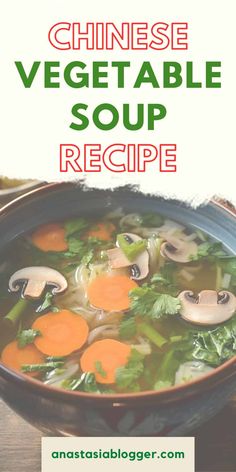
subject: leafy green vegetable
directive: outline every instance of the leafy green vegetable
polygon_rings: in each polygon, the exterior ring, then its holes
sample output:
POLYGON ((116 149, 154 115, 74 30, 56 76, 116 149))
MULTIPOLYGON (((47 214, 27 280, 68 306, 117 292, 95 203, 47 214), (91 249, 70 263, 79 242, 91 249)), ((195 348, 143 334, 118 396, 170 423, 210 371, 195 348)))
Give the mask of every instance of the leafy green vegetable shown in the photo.
POLYGON ((25 346, 34 342, 34 340, 36 337, 41 335, 41 332, 38 330, 30 329, 26 329, 28 330, 24 330, 20 331, 17 335, 18 345, 20 348, 26 347, 25 346))
POLYGON ((222 243, 220 242, 204 242, 198 246, 198 250, 196 255, 191 255, 191 260, 194 261, 204 258, 208 258, 212 261, 216 260, 226 255, 222 248, 222 243))
POLYGON ((79 254, 80 254, 85 251, 85 243, 79 239, 74 237, 69 237, 68 240, 68 248, 70 253, 74 255, 79 254))
POLYGON ((144 368, 143 359, 144 361, 144 356, 134 349, 132 349, 128 362, 125 366, 117 368, 116 371, 116 384, 119 389, 130 389, 134 385, 136 392, 137 390, 137 381, 143 373, 144 368))
POLYGON ((123 319, 120 324, 119 331, 120 338, 125 340, 133 337, 136 335, 137 329, 135 318, 132 316, 123 319))
POLYGON ((78 378, 67 379, 63 381, 62 386, 65 389, 74 391, 77 390, 89 393, 96 393, 111 394, 116 392, 110 388, 102 385, 98 385, 96 381, 95 376, 93 373, 87 372, 88 373, 84 373, 78 378))
POLYGON ((194 359, 201 360, 213 366, 217 366, 219 365, 236 354, 236 315, 230 321, 222 326, 219 326, 212 330, 193 332, 192 335, 193 344, 194 348, 190 356, 194 359))
POLYGON ((142 214, 141 219, 141 224, 142 226, 151 227, 157 227, 161 226, 164 222, 164 217, 161 215, 153 213, 145 213, 147 214, 142 214))
POLYGON ((158 369, 157 367, 156 378, 157 379, 154 383, 154 389, 157 390, 161 388, 166 388, 174 384, 176 371, 177 371, 180 365, 187 358, 188 354, 192 349, 192 343, 187 339, 173 346, 172 349, 165 353, 160 363, 160 367, 158 369))
POLYGON ((131 305, 131 310, 134 315, 138 315, 146 317, 153 319, 158 319, 163 316, 170 315, 174 315, 178 313, 181 307, 180 299, 167 294, 162 294, 157 292, 150 287, 144 286, 134 289, 130 291, 131 305))
POLYGON ((21 366, 21 371, 25 373, 36 372, 46 372, 50 370, 62 367, 64 364, 64 362, 60 361, 56 362, 49 362, 42 364, 25 364, 21 366))
POLYGON ((101 361, 96 361, 95 364, 95 368, 97 373, 98 373, 104 378, 108 377, 107 376, 107 374, 105 370, 103 369, 101 361))
POLYGON ((165 276, 160 272, 161 273, 156 273, 152 276, 151 281, 152 286, 155 285, 156 285, 159 291, 165 291, 165 293, 167 293, 173 296, 175 296, 177 295, 179 291, 173 281, 172 278, 165 276))
POLYGON ((131 262, 135 260, 138 255, 144 251, 147 247, 147 241, 144 239, 130 243, 123 234, 118 234, 117 236, 117 240, 119 245, 121 249, 124 253, 125 255, 131 262))
POLYGON ((71 219, 65 222, 64 226, 67 238, 70 236, 76 234, 74 233, 79 233, 87 228, 89 223, 83 218, 73 218, 75 219, 71 219))

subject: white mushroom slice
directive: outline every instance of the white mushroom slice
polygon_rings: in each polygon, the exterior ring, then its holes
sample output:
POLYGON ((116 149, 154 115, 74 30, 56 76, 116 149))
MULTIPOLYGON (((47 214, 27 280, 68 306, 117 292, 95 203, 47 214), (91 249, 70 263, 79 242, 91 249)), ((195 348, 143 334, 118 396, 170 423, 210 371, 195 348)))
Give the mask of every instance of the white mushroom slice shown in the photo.
POLYGON ((168 240, 164 242, 161 246, 161 252, 162 256, 175 262, 183 263, 187 263, 191 261, 191 257, 197 254, 198 249, 198 245, 193 241, 189 241, 183 240, 173 237, 168 237, 168 240))
POLYGON ((108 257, 109 263, 111 268, 114 269, 129 267, 132 264, 129 260, 125 255, 123 251, 118 247, 116 248, 110 249, 106 251, 106 253, 108 257))
MULTIPOLYGON (((139 254, 134 261, 130 262, 121 249, 118 247, 107 251, 109 261, 111 268, 116 269, 122 268, 129 267, 131 272, 131 278, 135 280, 141 280, 147 277, 149 270, 149 254, 146 249, 139 254)), ((140 241, 142 238, 136 234, 130 233, 121 233, 125 236, 132 242, 140 241)))
POLYGON ((60 293, 66 290, 67 286, 67 282, 64 276, 59 272, 49 267, 37 266, 23 268, 17 271, 12 275, 9 281, 9 289, 14 292, 18 291, 23 284, 24 288, 23 290, 23 294, 25 298, 36 299, 40 298, 47 285, 53 286, 52 292, 53 294, 60 293))
POLYGON ((191 291, 184 291, 179 294, 178 298, 180 299, 182 308, 181 307, 180 313, 183 319, 197 325, 213 325, 222 323, 230 319, 236 311, 236 298, 233 293, 226 291, 217 292, 213 290, 202 290, 196 299, 191 291))
MULTIPOLYGON (((141 280, 147 277, 149 272, 149 254, 147 250, 145 250, 141 253, 140 253, 132 263, 131 270, 131 278, 135 280, 141 280)), ((126 235, 135 242, 141 240, 140 236, 130 233, 125 233, 125 236, 126 235)))

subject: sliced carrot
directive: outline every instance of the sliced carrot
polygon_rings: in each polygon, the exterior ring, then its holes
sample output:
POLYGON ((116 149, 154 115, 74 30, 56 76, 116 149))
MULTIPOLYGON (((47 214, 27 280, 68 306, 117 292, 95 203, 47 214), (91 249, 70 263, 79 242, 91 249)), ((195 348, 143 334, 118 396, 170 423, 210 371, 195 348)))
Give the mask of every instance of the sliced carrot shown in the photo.
POLYGON ((89 330, 87 322, 85 321, 83 317, 68 310, 62 310, 58 312, 50 312, 36 319, 33 324, 32 328, 40 331, 41 335, 34 339, 34 343, 40 351, 49 356, 62 356, 71 354, 74 351, 80 348, 87 340, 89 330))
MULTIPOLYGON (((40 351, 32 344, 29 344, 22 348, 18 348, 18 342, 15 340, 6 345, 2 352, 1 359, 2 363, 8 367, 21 372, 21 367, 25 364, 39 364, 44 362, 44 357, 40 351)), ((37 376, 39 372, 34 372, 30 373, 26 374, 32 376, 37 376)))
POLYGON ((59 224, 50 224, 39 227, 36 231, 32 233, 31 238, 32 242, 36 247, 45 252, 51 251, 58 252, 66 251, 68 248, 68 244, 66 240, 65 230, 63 226, 59 224))
POLYGON ((112 239, 112 235, 114 232, 116 228, 115 227, 112 223, 108 222, 99 222, 94 225, 87 231, 85 236, 88 238, 88 237, 92 237, 97 238, 104 241, 109 241, 112 239))
POLYGON ((130 304, 129 293, 133 288, 137 287, 137 284, 126 275, 116 275, 112 276, 106 275, 101 275, 94 279, 90 284, 87 291, 88 296, 90 303, 96 307, 101 308, 107 311, 118 310, 116 311, 129 309, 130 304))
POLYGON ((131 346, 112 339, 105 339, 100 341, 95 342, 85 350, 81 357, 80 361, 81 369, 85 372, 90 372, 94 373, 97 381, 101 383, 108 384, 115 383, 116 369, 123 366, 127 364, 131 351, 131 346))

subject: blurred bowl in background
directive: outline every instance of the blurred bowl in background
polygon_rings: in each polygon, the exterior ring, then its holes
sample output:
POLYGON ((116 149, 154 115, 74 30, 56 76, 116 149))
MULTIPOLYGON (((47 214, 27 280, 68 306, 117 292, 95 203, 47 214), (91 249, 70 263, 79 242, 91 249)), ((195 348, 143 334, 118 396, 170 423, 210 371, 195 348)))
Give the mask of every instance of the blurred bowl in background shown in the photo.
POLYGON ((0 206, 1 206, 9 202, 19 196, 29 191, 41 186, 45 184, 45 182, 42 182, 38 180, 28 180, 12 179, 4 176, 0 176, 0 206))

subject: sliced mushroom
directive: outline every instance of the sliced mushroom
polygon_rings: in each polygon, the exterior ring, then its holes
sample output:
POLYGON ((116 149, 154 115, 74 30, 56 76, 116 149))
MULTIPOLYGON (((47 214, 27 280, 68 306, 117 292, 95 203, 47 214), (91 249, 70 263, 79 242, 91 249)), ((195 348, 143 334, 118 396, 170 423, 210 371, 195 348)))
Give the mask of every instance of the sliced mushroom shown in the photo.
POLYGON ((195 298, 193 292, 189 291, 184 291, 179 294, 178 298, 180 299, 182 307, 180 311, 182 318, 194 324, 203 325, 213 325, 222 323, 230 319, 236 311, 236 297, 231 292, 225 291, 216 292, 215 290, 203 290, 195 298))
MULTIPOLYGON (((112 269, 116 269, 128 267, 130 268, 131 278, 135 280, 141 280, 147 277, 149 270, 149 254, 147 250, 145 250, 137 256, 135 260, 131 262, 125 255, 121 248, 118 247, 113 249, 107 250, 107 253, 110 265, 112 269)), ((125 236, 128 242, 132 243, 143 239, 139 236, 132 233, 123 233, 123 236, 125 236)))
POLYGON ((112 269, 116 269, 128 267, 132 265, 132 264, 129 260, 125 255, 123 251, 118 247, 112 249, 110 249, 106 251, 109 261, 110 266, 112 269))
POLYGON ((9 281, 9 289, 14 292, 18 291, 23 285, 23 294, 25 298, 34 299, 39 299, 46 287, 47 286, 53 286, 52 292, 53 294, 60 293, 66 290, 67 286, 67 282, 64 276, 59 272, 49 267, 37 266, 23 268, 17 271, 12 275, 9 281))
POLYGON ((175 262, 183 263, 187 263, 191 261, 191 257, 197 254, 198 249, 198 245, 193 241, 189 241, 183 240, 173 237, 168 237, 168 240, 164 242, 161 246, 161 254, 166 258, 171 260, 175 262))

